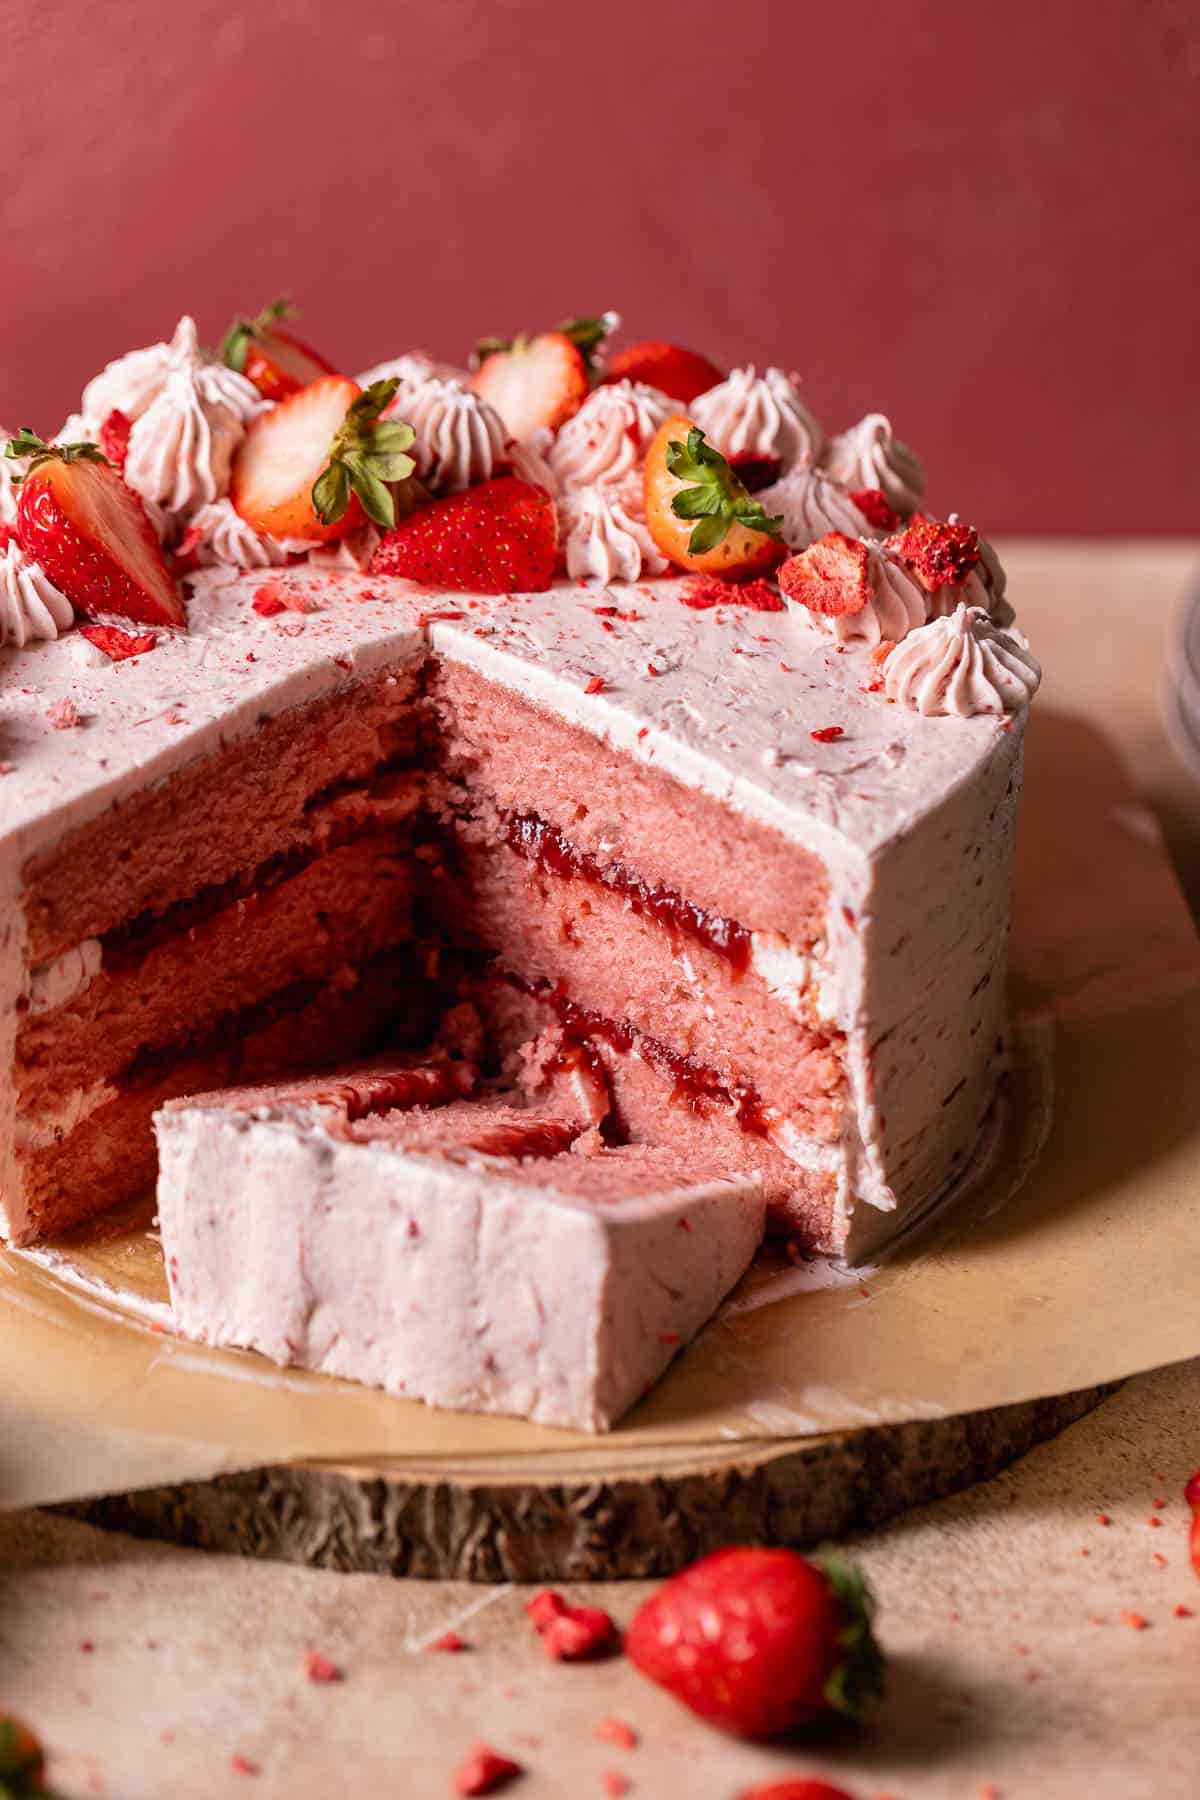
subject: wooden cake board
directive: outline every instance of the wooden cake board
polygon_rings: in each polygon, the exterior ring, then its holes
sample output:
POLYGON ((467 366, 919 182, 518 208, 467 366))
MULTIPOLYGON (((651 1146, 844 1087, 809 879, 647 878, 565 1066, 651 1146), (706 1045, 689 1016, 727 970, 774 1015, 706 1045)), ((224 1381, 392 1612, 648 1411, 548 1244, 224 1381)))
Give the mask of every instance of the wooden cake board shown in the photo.
POLYGON ((663 1576, 710 1551, 729 1544, 778 1544, 801 1548, 875 1526, 905 1511, 987 1479, 1093 1410, 1121 1384, 1112 1383, 1063 1395, 960 1415, 756 1444, 620 1450, 612 1443, 548 1458, 487 1459, 399 1469, 384 1462, 285 1464, 75 1503, 57 1509, 102 1527, 194 1548, 280 1560, 333 1571, 486 1582, 582 1581, 663 1576))

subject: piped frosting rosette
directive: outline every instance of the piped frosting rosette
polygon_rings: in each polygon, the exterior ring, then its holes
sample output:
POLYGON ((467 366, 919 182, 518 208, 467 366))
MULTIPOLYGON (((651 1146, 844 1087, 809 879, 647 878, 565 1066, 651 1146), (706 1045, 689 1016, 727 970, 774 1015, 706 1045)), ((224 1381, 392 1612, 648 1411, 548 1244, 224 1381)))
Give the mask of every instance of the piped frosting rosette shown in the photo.
POLYGON ((678 408, 665 393, 646 384, 622 380, 596 387, 577 413, 563 425, 546 452, 546 460, 562 492, 599 486, 621 487, 641 469, 651 438, 678 408))
POLYGON ((889 419, 879 412, 867 415, 856 424, 828 441, 820 457, 822 473, 851 493, 874 490, 882 493, 890 507, 902 518, 908 518, 919 505, 924 488, 924 474, 920 461, 910 448, 896 439, 889 419))
POLYGON ((103 422, 116 410, 131 422, 124 473, 128 485, 141 495, 166 541, 176 542, 193 515, 226 496, 232 459, 248 425, 268 404, 246 378, 214 359, 200 347, 193 319, 182 317, 171 342, 134 351, 110 363, 84 390, 80 420, 86 437, 97 442, 103 422))
POLYGON ((928 594, 928 613, 931 618, 950 615, 961 604, 986 609, 994 623, 1002 629, 1012 624, 1016 614, 1006 596, 1006 575, 993 547, 954 513, 945 522, 916 514, 903 531, 893 534, 887 541, 888 547, 911 571, 928 594))
POLYGON ((695 398, 689 409, 690 415, 710 440, 732 464, 755 463, 783 477, 798 466, 809 466, 818 459, 825 441, 822 428, 801 397, 797 380, 776 367, 767 367, 760 376, 753 364, 733 370, 722 382, 695 398))
POLYGON ((635 581, 664 572, 668 564, 653 541, 642 515, 635 481, 621 486, 601 483, 567 492, 559 507, 564 559, 568 575, 573 579, 592 580, 603 583, 635 581))
POLYGON ((845 647, 871 647, 905 638, 909 632, 924 625, 928 616, 927 595, 910 570, 887 547, 833 531, 781 565, 779 584, 792 613, 810 628, 826 634, 845 647))
POLYGON ((0 547, 0 644, 20 648, 35 641, 55 639, 71 628, 74 621, 73 604, 52 582, 37 561, 29 557, 13 537, 0 547))
POLYGON ((778 481, 758 492, 755 496, 767 514, 782 518, 782 538, 794 550, 803 550, 830 532, 840 532, 853 537, 882 538, 895 522, 892 518, 880 524, 851 497, 850 492, 816 469, 801 464, 778 481))
POLYGON ((432 493, 453 493, 489 479, 509 466, 506 429, 497 411, 462 382, 428 373, 403 378, 385 416, 402 420, 413 428, 414 442, 410 452, 416 464, 416 472, 432 493))
POLYGON ((998 628, 984 608, 961 604, 952 612, 910 632, 889 654, 884 665, 884 685, 888 698, 925 715, 964 717, 1017 712, 1029 704, 1041 681, 1041 670, 1020 631, 998 628))

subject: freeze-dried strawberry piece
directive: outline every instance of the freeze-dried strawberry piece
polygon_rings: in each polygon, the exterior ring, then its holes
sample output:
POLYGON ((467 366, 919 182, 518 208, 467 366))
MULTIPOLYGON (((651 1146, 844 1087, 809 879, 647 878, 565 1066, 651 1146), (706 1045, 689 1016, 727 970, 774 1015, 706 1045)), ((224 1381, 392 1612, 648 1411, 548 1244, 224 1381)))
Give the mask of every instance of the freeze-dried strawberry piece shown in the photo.
POLYGON ((80 627, 80 634, 106 655, 113 662, 145 654, 154 649, 157 642, 156 633, 131 634, 117 627, 97 625, 80 627))
POLYGON ((569 1608, 564 1615, 553 1620, 541 1634, 544 1651, 550 1659, 570 1661, 582 1660, 605 1653, 615 1645, 617 1637, 616 1626, 611 1617, 601 1609, 590 1607, 569 1608))
POLYGON ((831 532, 783 564, 778 573, 779 585, 788 599, 825 617, 836 617, 855 614, 863 610, 869 599, 867 545, 840 532, 831 532))
POLYGON ((923 587, 931 592, 944 585, 960 586, 980 559, 979 537, 974 528, 960 522, 952 524, 916 514, 903 531, 889 538, 886 548, 908 567, 923 587))
POLYGON ((599 1740, 624 1749, 634 1749, 639 1742, 636 1730, 625 1721, 609 1714, 600 1720, 595 1728, 594 1736, 599 1740))
POLYGON ((832 725, 810 730, 810 737, 815 741, 824 743, 836 741, 844 735, 844 728, 837 725, 832 725))
POLYGON ((486 1795, 497 1791, 524 1772, 521 1765, 485 1744, 477 1744, 459 1767, 454 1776, 454 1794, 464 1797, 486 1795))
POLYGON ((254 611, 262 617, 272 617, 288 609, 289 601, 288 590, 276 579, 263 584, 255 590, 251 604, 254 611))
POLYGON ((900 516, 889 502, 884 492, 877 488, 867 488, 850 493, 850 500, 871 524, 883 531, 895 532, 900 523, 900 516))
POLYGON ((565 1616, 569 1609, 561 1594, 550 1590, 541 1590, 525 1603, 525 1610, 536 1631, 541 1635, 555 1619, 565 1616))
POLYGON ((735 605, 761 612, 778 612, 784 610, 784 602, 775 588, 767 580, 759 579, 738 583, 714 576, 696 576, 686 583, 680 595, 683 604, 694 610, 708 610, 718 605, 735 605))
POLYGON ((308 1649, 304 1659, 304 1671, 307 1679, 316 1684, 329 1684, 339 1682, 344 1678, 342 1670, 325 1655, 314 1649, 308 1649))
POLYGON ((131 421, 121 410, 113 409, 100 426, 99 443, 103 454, 118 473, 123 475, 128 453, 131 421))
POLYGON ((78 710, 73 701, 65 698, 52 703, 46 710, 46 717, 53 729, 60 730, 74 729, 81 723, 78 710))

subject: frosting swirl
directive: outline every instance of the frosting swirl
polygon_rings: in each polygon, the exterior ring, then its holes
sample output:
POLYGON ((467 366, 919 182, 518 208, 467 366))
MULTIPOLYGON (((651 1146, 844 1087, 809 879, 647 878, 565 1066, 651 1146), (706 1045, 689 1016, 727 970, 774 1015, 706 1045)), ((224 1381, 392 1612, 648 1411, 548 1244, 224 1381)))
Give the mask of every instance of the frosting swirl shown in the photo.
POLYGON ((635 582, 643 575, 660 575, 668 567, 645 525, 622 496, 605 483, 574 491, 562 508, 567 572, 570 577, 608 583, 614 581, 635 582))
POLYGON ((712 442, 729 460, 745 457, 777 462, 783 475, 798 464, 809 465, 819 457, 824 441, 823 429, 802 400, 796 380, 777 367, 767 367, 759 377, 753 364, 731 371, 725 380, 697 397, 690 407, 690 415, 712 442))
POLYGON ((876 489, 882 491, 891 507, 904 518, 918 507, 924 487, 924 475, 921 463, 910 448, 896 439, 889 419, 881 413, 871 413, 847 430, 829 439, 820 458, 820 467, 829 478, 849 490, 876 489))
POLYGON ((830 615, 800 603, 784 590, 789 611, 813 628, 832 636, 837 642, 848 647, 874 647, 885 641, 897 642, 927 622, 927 593, 901 561, 879 545, 866 542, 858 553, 860 558, 865 550, 864 583, 866 598, 860 609, 830 615))
POLYGON ((184 371, 195 381, 205 401, 224 406, 245 425, 268 405, 251 382, 201 349, 194 319, 184 314, 170 342, 131 352, 111 363, 84 388, 80 413, 68 421, 64 431, 81 419, 87 437, 95 439, 102 423, 114 409, 122 412, 132 424, 137 422, 161 395, 172 374, 184 371))
POLYGON ((1014 712, 1028 705, 1041 681, 1041 670, 1021 633, 997 628, 984 608, 960 604, 953 613, 933 620, 913 632, 889 655, 884 666, 884 685, 889 698, 926 715, 966 717, 1014 712))
POLYGON ((520 442, 512 439, 507 446, 507 455, 514 475, 519 479, 542 487, 556 498, 560 492, 559 480, 543 453, 546 446, 538 442, 540 434, 534 434, 533 438, 520 442))
POLYGON ((135 422, 130 433, 124 477, 128 485, 152 505, 163 509, 167 537, 172 537, 198 511, 227 494, 233 455, 246 433, 243 420, 187 369, 173 369, 156 398, 135 422))
POLYGON ((307 545, 292 546, 259 533, 239 515, 227 497, 205 504, 193 516, 186 530, 181 547, 182 553, 200 567, 219 565, 242 569, 254 569, 281 566, 289 560, 289 548, 307 548, 307 545))
POLYGON ((416 434, 412 450, 418 475, 434 493, 452 493, 492 477, 502 465, 507 465, 506 429, 496 409, 460 382, 431 375, 402 383, 387 410, 387 417, 403 418, 416 434))
POLYGON ((309 562, 327 570, 361 572, 368 569, 374 552, 380 541, 381 534, 377 527, 368 520, 344 537, 324 544, 294 544, 291 548, 307 550, 309 562))
POLYGON ((383 361, 355 377, 359 386, 365 389, 375 382, 394 377, 400 381, 402 387, 432 379, 458 382, 465 386, 469 380, 468 373, 453 365, 435 360, 423 352, 412 352, 383 361))
POLYGON ((658 389, 643 383, 622 380, 595 388, 578 412, 563 425, 546 456, 559 485, 565 490, 623 483, 640 469, 651 438, 676 410, 675 403, 658 389))
POLYGON ((18 648, 39 639, 55 639, 72 626, 75 617, 72 603, 48 578, 37 561, 27 555, 14 539, 0 549, 0 645, 11 644, 18 648))
POLYGON ((854 537, 877 538, 884 535, 853 502, 848 491, 817 469, 802 465, 755 495, 768 515, 782 515, 784 540, 792 549, 803 550, 832 530, 854 537))

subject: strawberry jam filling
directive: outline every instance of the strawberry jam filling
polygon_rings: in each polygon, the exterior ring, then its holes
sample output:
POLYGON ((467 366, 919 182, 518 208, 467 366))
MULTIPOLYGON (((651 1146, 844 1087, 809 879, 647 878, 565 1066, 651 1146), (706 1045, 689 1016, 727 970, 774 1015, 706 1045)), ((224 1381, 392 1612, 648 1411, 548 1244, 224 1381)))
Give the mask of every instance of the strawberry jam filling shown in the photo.
POLYGON ((535 814, 510 812, 503 817, 504 840, 517 854, 559 878, 585 881, 619 895, 636 914, 656 919, 676 939, 687 936, 724 958, 736 975, 744 975, 750 963, 751 935, 742 925, 700 906, 668 887, 653 885, 619 861, 607 863, 573 845, 560 829, 535 814))

